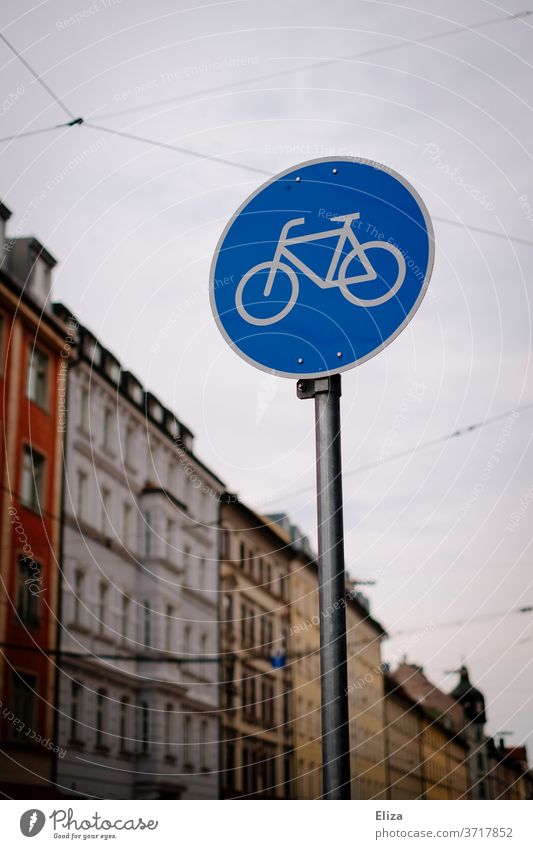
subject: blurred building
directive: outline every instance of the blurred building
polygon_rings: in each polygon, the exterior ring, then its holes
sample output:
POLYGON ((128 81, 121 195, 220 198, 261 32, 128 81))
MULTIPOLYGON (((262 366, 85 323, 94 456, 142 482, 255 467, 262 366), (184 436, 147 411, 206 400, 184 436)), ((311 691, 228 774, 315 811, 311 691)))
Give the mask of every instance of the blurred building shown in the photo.
POLYGON ((491 741, 485 732, 486 719, 485 702, 483 694, 471 684, 467 668, 463 665, 459 670, 460 680, 450 694, 453 699, 461 706, 464 712, 464 720, 463 731, 468 747, 469 796, 473 799, 479 799, 496 798, 489 761, 489 749, 491 741))
POLYGON ((533 777, 528 762, 526 746, 506 747, 503 738, 497 744, 491 739, 488 748, 488 760, 490 773, 492 792, 491 798, 511 800, 533 800, 533 777))
MULTIPOLYGON (((321 611, 319 603, 317 555, 312 551, 308 538, 282 513, 270 517, 280 524, 298 553, 292 565, 291 578, 291 619, 289 656, 293 672, 293 706, 295 793, 301 799, 320 798, 322 791, 322 760, 320 672, 320 615, 331 615, 332 611, 321 611)), ((337 602, 346 609, 347 633, 347 662, 350 732, 352 799, 385 798, 385 770, 383 724, 383 664, 381 658, 381 642, 387 635, 383 627, 370 615, 370 603, 364 594, 356 590, 347 578, 346 594, 337 602)))
POLYGON ((12 798, 41 798, 50 795, 57 747, 54 731, 55 659, 57 627, 58 565, 60 558, 62 463, 67 365, 71 348, 71 329, 50 311, 51 271, 57 262, 35 237, 5 239, 5 224, 11 212, 0 202, 0 387, 3 401, 0 416, 2 443, 0 465, 2 509, 0 513, 1 534, 0 557, 1 588, 0 611, 0 790, 12 798))
POLYGON ((384 678, 384 732, 386 797, 391 800, 408 799, 413 800, 423 798, 425 787, 423 762, 422 709, 418 703, 412 699, 404 688, 385 671, 384 678))
POLYGON ((272 521, 256 513, 231 494, 227 492, 220 507, 220 614, 222 667, 221 672, 221 794, 223 798, 265 798, 286 799, 292 796, 293 739, 291 710, 292 664, 287 659, 290 626, 289 581, 294 552, 289 537, 272 521))
POLYGON ((285 528, 288 532, 296 551, 291 567, 290 581, 291 621, 289 635, 288 653, 292 672, 292 713, 294 737, 294 797, 300 799, 316 799, 322 796, 322 771, 320 643, 318 581, 318 569, 316 557, 310 549, 308 542, 293 526, 285 528))
POLYGON ((424 779, 424 793, 422 798, 431 800, 468 799, 468 771, 467 764, 468 746, 462 733, 454 729, 438 715, 424 708, 424 715, 422 721, 422 764, 424 779))
POLYGON ((465 718, 464 734, 468 744, 468 756, 470 797, 476 799, 533 799, 532 779, 525 746, 505 747, 503 738, 496 744, 492 738, 486 734, 485 727, 487 720, 484 696, 482 692, 472 684, 467 667, 463 665, 458 671, 460 679, 450 695, 463 707, 465 718))
POLYGON ((369 602, 363 593, 355 591, 348 584, 345 598, 347 627, 348 683, 351 759, 352 799, 384 799, 386 783, 384 737, 383 731, 384 669, 381 656, 381 644, 387 633, 380 623, 371 616, 369 602))
MULTIPOLYGON (((195 457, 192 433, 139 382, 87 328, 79 326, 78 355, 70 370, 64 544, 60 708, 60 737, 67 754, 59 762, 59 786, 64 792, 107 798, 216 798, 218 782, 218 652, 217 599, 218 577, 217 534, 220 480, 195 457)), ((55 308, 64 319, 70 314, 64 307, 55 308)))
MULTIPOLYGON (((426 677, 421 666, 402 662, 392 677, 395 683, 400 686, 403 694, 417 704, 418 710, 418 727, 420 758, 420 772, 422 777, 423 791, 420 798, 429 799, 467 799, 469 790, 468 763, 469 747, 464 733, 465 721, 463 708, 456 700, 441 690, 426 677)), ((388 748, 391 765, 390 774, 395 770, 394 761, 399 755, 394 746, 389 743, 388 748)))

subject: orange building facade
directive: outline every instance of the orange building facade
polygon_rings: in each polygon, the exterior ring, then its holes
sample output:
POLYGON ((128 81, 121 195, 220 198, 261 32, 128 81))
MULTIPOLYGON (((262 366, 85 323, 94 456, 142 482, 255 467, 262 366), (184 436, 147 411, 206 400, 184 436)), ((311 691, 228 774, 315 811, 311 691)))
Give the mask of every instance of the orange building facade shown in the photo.
MULTIPOLYGON (((19 238, 6 241, 2 232, 3 260, 0 275, 0 387, 2 395, 0 426, 2 441, 1 461, 0 562, 0 789, 16 799, 51 795, 55 760, 61 753, 54 739, 54 721, 58 580, 61 526, 62 460, 68 360, 72 343, 70 332, 50 311, 50 277, 55 260, 35 238, 19 238)), ((2 230, 11 213, 0 203, 2 230)))

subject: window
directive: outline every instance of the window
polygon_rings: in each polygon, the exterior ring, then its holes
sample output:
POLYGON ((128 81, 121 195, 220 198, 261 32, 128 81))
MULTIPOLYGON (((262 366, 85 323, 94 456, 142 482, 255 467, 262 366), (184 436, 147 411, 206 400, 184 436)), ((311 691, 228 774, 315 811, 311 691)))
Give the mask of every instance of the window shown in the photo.
POLYGON ((226 620, 231 622, 233 619, 233 593, 227 593, 224 597, 223 605, 224 617, 226 620))
POLYGON ((191 717, 187 715, 184 719, 184 744, 185 766, 189 768, 193 767, 192 735, 192 722, 191 717))
POLYGON ((107 605, 109 590, 109 585, 105 582, 101 582, 99 588, 99 603, 98 607, 99 627, 100 634, 104 633, 107 616, 107 605))
POLYGON ((247 646, 247 609, 245 605, 241 603, 241 642, 244 648, 247 646))
POLYGON ((105 407, 103 417, 103 430, 102 445, 106 450, 110 450, 111 446, 112 413, 111 409, 105 407))
POLYGON ((149 752, 150 744, 150 734, 149 711, 148 703, 143 702, 141 706, 141 750, 143 754, 147 754, 149 752))
POLYGON ((190 654, 191 650, 191 626, 187 624, 184 628, 184 642, 183 651, 185 655, 190 654))
POLYGON ((131 523, 132 507, 128 502, 123 505, 123 542, 126 547, 132 547, 131 530, 131 523))
POLYGON ((290 721, 290 703, 289 692, 287 688, 283 691, 283 721, 285 725, 288 725, 290 721))
POLYGON ((251 788, 252 783, 250 779, 249 770, 249 763, 248 746, 245 744, 243 744, 242 749, 242 762, 241 785, 242 788, 251 788))
POLYGON ((255 612, 253 608, 250 608, 249 615, 249 645, 253 647, 255 644, 255 612))
POLYGON ((200 590, 205 588, 206 574, 206 567, 205 560, 201 557, 199 564, 199 570, 198 574, 199 576, 198 581, 200 590))
POLYGON ((206 720, 202 720, 200 726, 200 769, 206 771, 209 769, 208 762, 207 735, 208 728, 206 720))
POLYGON ((38 349, 34 348, 29 350, 29 357, 27 381, 27 394, 29 399, 43 408, 47 408, 48 384, 48 357, 38 349))
POLYGON ((146 599, 143 604, 143 619, 144 647, 152 647, 152 613, 149 602, 146 599))
POLYGON ((100 529, 103 534, 109 535, 110 523, 110 514, 109 516, 111 497, 111 493, 109 489, 105 487, 102 487, 101 492, 101 518, 100 529))
POLYGON ((134 429, 130 424, 126 426, 124 441, 124 460, 126 464, 130 464, 132 460, 133 456, 133 451, 134 429))
POLYGON ((167 703, 165 707, 164 724, 164 744, 166 757, 172 757, 172 736, 173 714, 173 706, 171 703, 167 703))
POLYGON ((84 517, 86 498, 86 494, 87 474, 81 470, 77 470, 77 489, 76 512, 78 520, 84 519, 84 517))
POLYGON ((168 463, 167 478, 167 485, 170 492, 174 491, 175 475, 175 471, 176 467, 175 465, 175 461, 171 458, 168 463))
POLYGON ((130 603, 130 599, 125 593, 122 597, 121 622, 121 632, 123 641, 127 641, 129 634, 130 603))
POLYGON ((80 625, 81 623, 81 616, 82 612, 81 607, 81 599, 84 591, 85 575, 81 569, 76 569, 74 577, 74 581, 73 592, 74 596, 73 615, 73 620, 75 624, 80 625))
POLYGON ((96 748, 104 748, 105 724, 106 719, 105 715, 106 707, 106 689, 99 689, 97 693, 96 704, 96 748))
POLYGON ((263 681, 261 687, 261 718, 263 722, 267 727, 271 727, 274 721, 274 685, 269 681, 263 681))
MULTIPOLYGON (((200 637, 200 657, 203 659, 207 657, 207 647, 208 639, 207 635, 204 631, 200 637)), ((202 670, 203 666, 200 666, 200 671, 202 670)))
POLYGON ((109 357, 107 357, 106 368, 106 372, 113 382, 118 383, 120 376, 120 365, 116 361, 112 361, 109 357))
POLYGON ((149 557, 151 553, 151 516, 149 512, 146 512, 144 517, 145 521, 145 556, 149 557))
POLYGON ((14 723, 10 723, 11 735, 14 739, 19 739, 28 728, 35 728, 35 693, 37 682, 36 676, 20 672, 14 671, 12 675, 12 711, 19 722, 14 723))
POLYGON ((172 651, 173 631, 173 626, 174 610, 171 605, 167 605, 165 615, 165 651, 172 651))
POLYGON ((231 546, 230 533, 227 528, 221 528, 221 537, 220 541, 221 557, 224 559, 230 559, 231 551, 231 546))
POLYGON ((243 571, 244 571, 245 565, 245 547, 243 543, 241 541, 239 548, 239 554, 240 566, 243 571))
POLYGON ((45 458, 30 446, 25 444, 23 452, 22 489, 21 496, 23 503, 31 509, 38 510, 43 499, 44 485, 44 476, 45 458))
POLYGON ((41 565, 31 558, 21 555, 18 559, 17 615, 20 621, 29 626, 36 627, 39 625, 40 617, 40 595, 43 587, 42 578, 42 569, 41 565))
POLYGON ((227 740, 225 743, 224 747, 226 758, 225 781, 228 791, 233 791, 235 787, 235 744, 231 741, 227 740))
POLYGON ((120 752, 125 753, 129 747, 127 745, 128 741, 128 724, 129 702, 128 697, 124 696, 121 699, 119 709, 119 740, 120 752))
POLYGON ((169 518, 166 519, 165 535, 165 539, 167 546, 167 556, 169 560, 172 558, 173 550, 174 534, 175 524, 173 520, 169 518))
POLYGON ((89 431, 89 390, 84 384, 80 388, 79 424, 80 428, 87 432, 89 431))
POLYGON ((76 681, 72 681, 71 686, 70 722, 70 741, 78 741, 81 739, 80 730, 81 702, 82 694, 82 685, 76 681))

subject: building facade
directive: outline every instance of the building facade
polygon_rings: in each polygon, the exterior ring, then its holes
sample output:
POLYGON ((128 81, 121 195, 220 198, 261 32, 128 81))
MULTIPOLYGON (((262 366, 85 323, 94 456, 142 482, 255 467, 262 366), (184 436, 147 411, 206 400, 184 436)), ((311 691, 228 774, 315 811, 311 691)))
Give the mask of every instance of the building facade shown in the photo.
POLYGON ((56 261, 35 238, 5 239, 5 223, 11 213, 0 203, 0 243, 3 254, 0 271, 0 385, 2 396, 0 423, 2 446, 0 461, 1 488, 0 605, 0 703, 0 790, 14 798, 38 798, 50 795, 58 749, 54 731, 54 712, 56 673, 58 570, 60 555, 64 397, 71 331, 50 310, 51 273, 56 261))
POLYGON ((292 670, 292 710, 294 741, 294 796, 299 799, 319 799, 322 794, 322 747, 321 736, 320 641, 318 583, 318 569, 316 561, 306 542, 297 546, 299 552, 292 562, 290 580, 291 618, 288 652, 292 670))
MULTIPOLYGON (((217 601, 218 579, 217 530, 221 481, 194 456, 192 433, 141 384, 84 326, 79 327, 77 357, 70 370, 64 532, 60 707, 60 736, 67 753, 59 762, 58 783, 60 791, 87 797, 120 798, 216 798, 218 786, 218 650, 217 601)), ((66 319, 69 313, 58 305, 55 310, 66 319)))
POLYGON ((424 777, 424 799, 435 800, 468 799, 468 771, 467 764, 468 746, 461 731, 453 730, 438 717, 425 711, 422 720, 422 765, 424 777))
POLYGON ((487 748, 491 793, 491 798, 507 800, 533 800, 533 778, 528 763, 526 746, 506 747, 502 737, 497 744, 491 739, 487 748))
POLYGON ((221 642, 221 798, 289 799, 293 794, 293 739, 291 705, 292 666, 288 652, 290 625, 289 580, 294 553, 289 539, 279 526, 256 513, 231 494, 227 493, 221 504, 220 521, 220 612, 221 642))
POLYGON ((384 723, 387 799, 431 799, 435 800, 464 799, 468 798, 467 744, 463 735, 426 707, 424 701, 417 701, 398 680, 386 673, 385 678, 384 723))
POLYGON ((383 627, 370 614, 369 602, 364 595, 347 586, 346 596, 343 602, 346 606, 348 668, 348 689, 350 733, 352 799, 384 799, 386 783, 383 706, 384 694, 383 665, 381 655, 381 642, 387 635, 383 627))
POLYGON ((386 797, 391 800, 413 800, 423 798, 425 787, 424 776, 421 708, 395 680, 386 672, 384 676, 384 741, 386 776, 386 797))

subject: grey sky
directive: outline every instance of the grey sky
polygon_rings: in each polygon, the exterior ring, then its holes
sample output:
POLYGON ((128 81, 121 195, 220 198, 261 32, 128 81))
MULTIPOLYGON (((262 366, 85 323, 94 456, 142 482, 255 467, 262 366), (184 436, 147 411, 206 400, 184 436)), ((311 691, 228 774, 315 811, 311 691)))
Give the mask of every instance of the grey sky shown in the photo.
MULTIPOLYGON (((533 8, 530 0, 498 4, 486 2, 287 2, 176 3, 169 0, 29 3, 11 0, 1 5, 1 29, 74 114, 103 125, 275 172, 320 155, 353 154, 384 162, 410 179, 436 218, 436 265, 428 297, 405 332, 378 357, 343 376, 343 441, 345 472, 532 400, 530 283, 533 248, 440 222, 441 217, 533 241, 531 168, 533 15, 345 62, 341 58, 533 8), (320 65, 254 82, 249 80, 315 63, 320 65), (179 98, 140 112, 138 106, 179 98), (137 109, 111 118, 106 113, 137 109)), ((263 180, 260 175, 77 126, 1 145, 3 164, 0 197, 12 209, 11 232, 35 234, 59 260, 53 291, 195 431, 197 451, 248 502, 264 509, 287 509, 304 529, 315 536, 313 405, 296 400, 294 381, 270 377, 245 364, 228 349, 210 317, 208 275, 212 252, 229 215, 263 180), (289 496, 307 485, 307 495, 289 496)), ((424 637, 402 634, 386 643, 386 656, 394 659, 405 652, 448 688, 454 679, 443 674, 466 658, 476 683, 486 691, 491 731, 514 730, 516 744, 532 734, 533 617, 525 614, 430 630, 441 622, 502 613, 533 602, 531 539, 533 518, 532 411, 346 479, 346 553, 353 574, 379 580, 370 593, 374 613, 392 633, 429 626, 424 637), (514 512, 521 514, 512 532, 506 529, 514 512)), ((56 124, 69 119, 2 43, 2 136, 56 124)))

